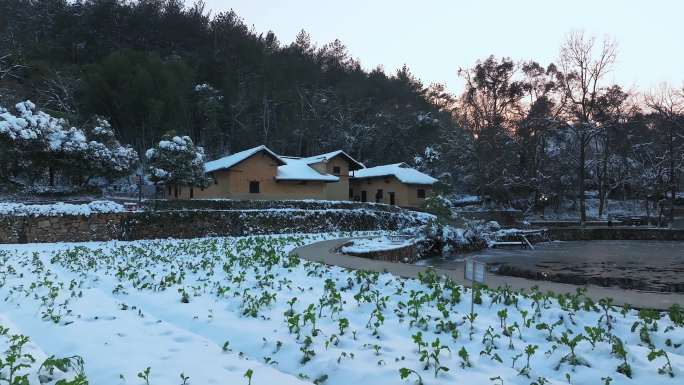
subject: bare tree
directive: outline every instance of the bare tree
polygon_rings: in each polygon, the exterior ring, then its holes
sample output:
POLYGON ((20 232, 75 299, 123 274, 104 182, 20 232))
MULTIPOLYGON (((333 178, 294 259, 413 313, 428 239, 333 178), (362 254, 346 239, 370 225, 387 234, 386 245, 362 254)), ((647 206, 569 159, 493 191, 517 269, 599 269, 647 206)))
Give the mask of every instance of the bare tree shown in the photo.
POLYGON ((524 92, 524 97, 521 102, 524 113, 517 122, 516 135, 516 141, 519 147, 520 174, 525 177, 530 189, 534 192, 534 202, 529 209, 534 208, 543 193, 545 180, 544 174, 547 158, 548 140, 555 130, 563 124, 560 117, 564 109, 564 94, 559 91, 557 67, 553 63, 544 68, 538 62, 530 61, 522 64, 522 88, 524 92))
MULTIPOLYGON (((638 143, 633 145, 630 155, 631 162, 630 173, 631 184, 636 188, 638 195, 644 199, 647 216, 647 223, 651 223, 651 201, 653 201, 653 210, 657 213, 657 197, 668 190, 668 186, 663 183, 667 179, 668 169, 666 156, 658 151, 656 143, 650 142, 646 143, 638 143)), ((660 226, 660 215, 658 215, 658 226, 660 226)))
POLYGON ((39 89, 41 105, 53 110, 71 114, 78 114, 78 107, 75 95, 78 88, 80 80, 71 76, 62 74, 58 71, 53 71, 44 81, 42 87, 39 89))
POLYGON ((481 196, 490 195, 493 188, 504 184, 505 170, 504 152, 499 150, 505 147, 505 143, 512 143, 511 134, 513 130, 511 123, 514 117, 520 116, 520 101, 524 96, 521 82, 514 79, 518 72, 518 66, 509 58, 503 58, 499 60, 491 56, 483 61, 478 61, 472 69, 459 69, 459 75, 465 80, 466 89, 460 100, 459 106, 462 126, 473 136, 477 165, 478 189, 481 196))
POLYGON ((677 191, 677 171, 681 166, 681 160, 679 154, 684 143, 684 90, 675 90, 665 84, 645 95, 645 104, 652 110, 655 115, 656 121, 656 127, 663 130, 666 153, 665 156, 667 160, 668 168, 668 184, 670 196, 669 206, 669 222, 671 226, 674 219, 674 207, 677 191))
POLYGON ((595 37, 586 37, 583 31, 575 31, 568 35, 560 50, 559 63, 562 74, 561 82, 567 97, 571 126, 577 137, 578 153, 578 190, 580 206, 580 221, 582 225, 586 220, 585 187, 587 148, 593 137, 598 132, 594 119, 598 99, 603 91, 601 85, 602 81, 606 74, 610 72, 615 61, 617 44, 607 38, 597 47, 595 37))
POLYGON ((20 64, 14 63, 12 61, 12 55, 8 53, 6 54, 0 54, 0 80, 4 80, 6 78, 18 78, 18 71, 26 67, 20 64))
POLYGON ((620 127, 626 124, 639 110, 638 106, 627 102, 631 95, 619 86, 614 85, 608 88, 599 98, 597 109, 594 119, 597 123, 598 133, 595 138, 594 143, 596 156, 601 158, 594 161, 595 175, 597 179, 599 204, 598 213, 600 218, 604 213, 609 192, 620 186, 624 180, 624 174, 617 156, 613 153, 615 145, 613 141, 616 134, 620 127))

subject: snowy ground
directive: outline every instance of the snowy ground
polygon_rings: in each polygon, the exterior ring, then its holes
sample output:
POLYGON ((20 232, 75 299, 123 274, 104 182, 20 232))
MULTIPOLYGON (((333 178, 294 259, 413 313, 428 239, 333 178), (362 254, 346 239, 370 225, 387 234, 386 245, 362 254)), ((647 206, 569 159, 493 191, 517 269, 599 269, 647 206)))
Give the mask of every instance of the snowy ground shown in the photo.
MULTIPOLYGON (((389 274, 354 272, 288 257, 288 251, 301 244, 338 237, 343 234, 314 235, 70 244, 4 245, 0 249, 0 324, 11 329, 10 334, 23 333, 31 338, 30 350, 36 352, 36 362, 20 372, 30 374, 31 384, 39 384, 37 370, 45 356, 65 357, 77 355, 85 359, 85 372, 91 384, 291 384, 312 383, 339 384, 415 384, 420 376, 425 384, 467 383, 472 384, 681 384, 684 378, 684 315, 679 311, 663 314, 611 308, 607 303, 595 303, 581 295, 555 298, 539 293, 524 297, 505 290, 476 291, 475 315, 470 314, 470 291, 430 274, 419 280, 400 279, 389 274)), ((0 374, 7 376, 8 368, 2 367, 0 374)))

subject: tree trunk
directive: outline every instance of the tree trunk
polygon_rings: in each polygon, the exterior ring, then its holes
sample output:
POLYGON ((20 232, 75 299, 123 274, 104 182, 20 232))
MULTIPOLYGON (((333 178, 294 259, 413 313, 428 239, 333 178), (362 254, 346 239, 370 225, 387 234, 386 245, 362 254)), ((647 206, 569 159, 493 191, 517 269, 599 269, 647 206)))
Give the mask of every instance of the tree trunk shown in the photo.
POLYGON ((263 141, 264 145, 268 146, 269 133, 270 125, 270 109, 269 102, 266 96, 263 96, 263 102, 262 121, 263 141))
POLYGON ((580 216, 580 225, 584 226, 586 219, 585 194, 585 169, 586 147, 586 134, 583 129, 580 135, 579 171, 578 173, 579 179, 579 194, 580 216))
POLYGON ((663 200, 659 200, 661 201, 658 201, 657 209, 658 217, 658 227, 662 227, 663 211, 664 204, 663 200))
POLYGON ((482 201, 483 203, 485 199, 484 195, 485 187, 485 171, 483 168, 483 162, 482 157, 481 144, 476 143, 476 148, 478 167, 477 166, 478 172, 478 188, 481 202, 482 201))
POLYGON ((604 201, 605 187, 604 182, 605 174, 603 174, 603 168, 601 164, 601 168, 597 167, 596 171, 599 178, 598 193, 599 204, 598 211, 598 217, 601 218, 603 214, 604 206, 604 201))
POLYGON ((605 136, 603 157, 602 161, 602 165, 601 178, 599 188, 599 217, 602 217, 607 197, 607 189, 606 185, 607 173, 607 168, 609 156, 609 134, 606 130, 605 136))
POLYGON ((674 207, 676 198, 677 188, 675 179, 676 175, 675 164, 674 143, 674 136, 673 127, 671 126, 669 130, 669 153, 670 157, 669 161, 670 187, 670 191, 671 195, 669 205, 670 212, 668 217, 669 221, 668 227, 671 228, 674 222, 674 207))

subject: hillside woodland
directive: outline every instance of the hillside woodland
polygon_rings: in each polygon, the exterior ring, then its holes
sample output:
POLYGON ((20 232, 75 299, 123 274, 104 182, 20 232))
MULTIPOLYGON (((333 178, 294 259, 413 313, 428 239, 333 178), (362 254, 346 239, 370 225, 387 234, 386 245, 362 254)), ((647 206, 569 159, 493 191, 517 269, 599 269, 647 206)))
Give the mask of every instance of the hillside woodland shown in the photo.
POLYGON ((597 39, 578 31, 569 33, 554 64, 490 56, 457 71, 466 84, 463 94, 453 95, 440 84, 423 84, 406 65, 397 71, 364 68, 340 40, 314 45, 315 38, 302 29, 293 43, 283 44, 273 32, 259 33, 233 11, 211 14, 200 1, 189 7, 179 0, 120 1, 8 0, 0 2, 0 180, 5 190, 22 191, 38 184, 50 187, 57 182, 81 188, 101 179, 111 181, 147 165, 146 151, 175 136, 201 149, 204 159, 211 159, 263 143, 281 154, 304 156, 341 148, 362 162, 372 165, 404 161, 441 179, 440 192, 478 194, 500 204, 524 208, 570 201, 583 216, 586 196, 598 199, 601 214, 608 199, 648 199, 653 202, 676 197, 684 160, 684 94, 679 84, 646 91, 629 90, 608 82, 608 75, 616 64, 617 42, 597 39))

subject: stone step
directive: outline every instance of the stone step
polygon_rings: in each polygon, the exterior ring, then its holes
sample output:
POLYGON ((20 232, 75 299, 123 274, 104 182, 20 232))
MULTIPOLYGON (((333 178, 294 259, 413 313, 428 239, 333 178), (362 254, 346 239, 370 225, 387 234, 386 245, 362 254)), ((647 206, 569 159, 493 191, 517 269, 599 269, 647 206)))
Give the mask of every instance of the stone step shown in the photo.
POLYGON ((675 217, 673 223, 672 222, 672 227, 678 229, 684 229, 684 217, 675 217))
POLYGON ((505 247, 518 246, 522 248, 523 248, 527 247, 527 243, 523 242, 513 241, 503 241, 501 242, 496 242, 491 246, 494 248, 501 247, 505 247))
MULTIPOLYGON (((675 216, 684 216, 684 206, 680 205, 676 205, 673 207, 674 215, 675 216)), ((669 203, 663 206, 663 215, 668 216, 670 212, 670 208, 669 203)))

